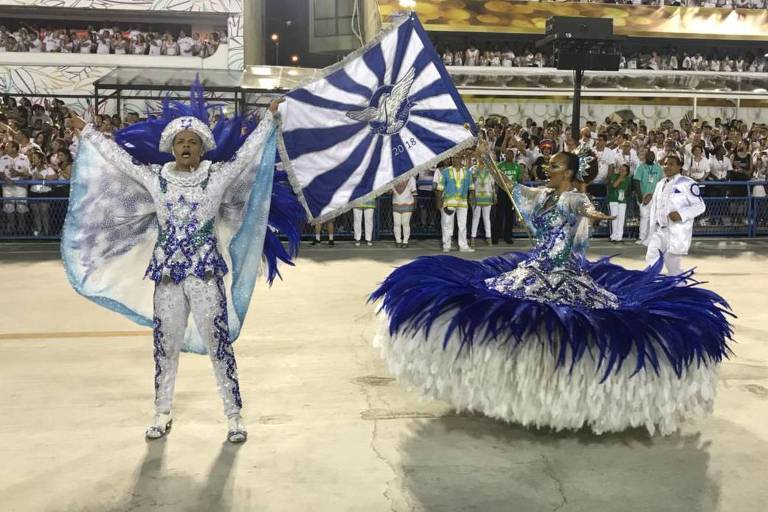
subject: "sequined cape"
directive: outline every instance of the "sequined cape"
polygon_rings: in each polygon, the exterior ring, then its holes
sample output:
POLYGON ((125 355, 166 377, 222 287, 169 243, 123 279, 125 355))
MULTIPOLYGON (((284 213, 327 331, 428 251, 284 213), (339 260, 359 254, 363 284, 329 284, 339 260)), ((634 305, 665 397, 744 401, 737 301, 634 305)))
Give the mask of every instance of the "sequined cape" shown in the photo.
MULTIPOLYGON (((87 298, 144 326, 152 327, 153 281, 142 279, 157 242, 159 233, 156 205, 140 177, 127 172, 119 166, 133 165, 131 156, 122 148, 94 131, 83 132, 73 168, 70 199, 61 245, 62 255, 67 275, 74 289, 87 298)), ((253 131, 233 159, 245 166, 225 192, 216 221, 215 232, 221 253, 230 271, 225 277, 228 296, 230 341, 237 339, 248 307, 256 279, 262 270, 262 257, 285 259, 285 251, 263 255, 266 236, 274 245, 275 234, 268 230, 274 173, 276 141, 274 124, 270 115, 262 129, 253 131)), ((188 323, 184 350, 204 354, 206 349, 192 321, 188 323)), ((160 166, 146 166, 147 172, 159 172, 160 166)))
POLYGON ((463 349, 469 350, 478 343, 506 343, 511 347, 545 338, 558 364, 567 368, 586 356, 596 358, 605 376, 620 369, 631 354, 636 371, 668 364, 679 375, 690 365, 716 363, 728 356, 732 329, 728 321, 731 309, 722 297, 699 286, 689 271, 680 276, 661 276, 662 261, 642 271, 625 269, 605 259, 590 263, 584 255, 588 239, 588 215, 593 207, 586 195, 573 191, 557 196, 552 189, 534 189, 517 185, 513 192, 518 208, 534 239, 534 248, 528 253, 516 253, 475 261, 448 256, 422 257, 393 271, 372 295, 370 300, 379 301, 389 320, 390 334, 420 333, 428 337, 432 325, 450 315, 451 321, 444 338, 436 341, 445 347, 454 333, 459 333, 463 349))

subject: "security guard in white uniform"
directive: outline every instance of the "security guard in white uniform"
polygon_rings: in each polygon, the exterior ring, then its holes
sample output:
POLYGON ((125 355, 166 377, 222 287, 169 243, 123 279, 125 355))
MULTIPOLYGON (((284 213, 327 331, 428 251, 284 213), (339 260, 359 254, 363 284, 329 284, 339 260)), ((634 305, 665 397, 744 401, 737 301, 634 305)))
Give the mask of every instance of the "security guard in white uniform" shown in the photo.
POLYGON ((683 272, 682 265, 682 256, 687 254, 691 243, 694 219, 705 212, 705 207, 698 184, 693 180, 680 174, 682 163, 679 157, 672 155, 665 158, 664 172, 666 177, 657 183, 650 205, 650 226, 646 259, 648 265, 654 264, 660 257, 664 257, 668 275, 677 275, 683 272))

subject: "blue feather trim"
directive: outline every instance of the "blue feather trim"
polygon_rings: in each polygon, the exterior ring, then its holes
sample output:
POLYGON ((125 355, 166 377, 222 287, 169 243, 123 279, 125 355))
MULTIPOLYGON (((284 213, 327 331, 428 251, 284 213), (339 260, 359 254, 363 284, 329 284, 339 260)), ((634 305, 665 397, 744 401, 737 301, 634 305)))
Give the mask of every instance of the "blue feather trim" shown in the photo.
POLYGON ((423 332, 427 337, 434 322, 447 312, 451 312, 452 320, 442 341, 445 347, 454 332, 459 334, 462 349, 489 342, 520 344, 530 335, 545 332, 559 367, 572 366, 584 356, 597 358, 604 380, 614 371, 618 371, 632 353, 636 353, 635 372, 651 368, 656 372, 665 359, 678 375, 693 365, 719 363, 731 353, 728 344, 733 332, 727 316, 733 316, 727 302, 718 294, 698 286, 691 270, 679 276, 660 275, 663 260, 642 271, 624 269, 605 258, 593 262, 581 260, 580 265, 598 284, 616 295, 621 303, 619 309, 599 309, 541 302, 511 297, 486 287, 484 280, 512 270, 528 257, 528 253, 511 253, 477 262, 448 256, 422 257, 393 271, 371 296, 370 301, 382 301, 381 308, 389 315, 390 335, 423 332))
MULTIPOLYGON (((145 165, 154 164, 162 165, 173 160, 173 156, 169 153, 160 152, 158 148, 161 135, 167 124, 179 117, 192 116, 198 118, 207 125, 210 125, 208 110, 219 105, 206 102, 205 91, 197 77, 190 90, 189 103, 173 101, 164 98, 162 116, 133 124, 116 131, 114 135, 115 142, 124 149, 138 162, 145 165)), ((247 137, 257 125, 252 117, 236 116, 230 119, 222 116, 212 130, 217 147, 204 155, 202 159, 214 162, 228 161, 232 159, 247 137)))
POLYGON ((263 251, 263 257, 266 264, 266 272, 267 282, 271 285, 276 277, 282 278, 278 268, 278 261, 293 266, 293 259, 298 255, 301 233, 301 226, 306 220, 305 211, 294 194, 288 182, 287 175, 283 172, 276 172, 274 177, 268 222, 263 251), (279 233, 287 238, 288 250, 284 247, 279 238, 279 233))

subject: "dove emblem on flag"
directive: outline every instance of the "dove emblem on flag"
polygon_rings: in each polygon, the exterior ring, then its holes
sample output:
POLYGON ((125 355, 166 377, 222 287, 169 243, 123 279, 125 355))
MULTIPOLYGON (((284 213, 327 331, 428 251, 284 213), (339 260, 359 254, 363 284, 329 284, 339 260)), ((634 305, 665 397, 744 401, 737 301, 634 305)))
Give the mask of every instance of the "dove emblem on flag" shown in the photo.
POLYGON ((292 185, 311 222, 324 222, 354 207, 363 205, 424 169, 431 168, 462 149, 473 146, 477 129, 468 110, 426 32, 414 14, 410 13, 363 47, 356 50, 340 62, 321 71, 304 84, 288 92, 280 106, 280 129, 278 140, 281 161, 292 185))
POLYGON ((346 112, 347 117, 356 121, 367 122, 373 132, 382 135, 391 135, 400 131, 407 122, 411 108, 416 104, 407 100, 408 96, 415 77, 415 71, 412 67, 395 85, 385 85, 377 89, 369 102, 369 106, 363 109, 346 112))

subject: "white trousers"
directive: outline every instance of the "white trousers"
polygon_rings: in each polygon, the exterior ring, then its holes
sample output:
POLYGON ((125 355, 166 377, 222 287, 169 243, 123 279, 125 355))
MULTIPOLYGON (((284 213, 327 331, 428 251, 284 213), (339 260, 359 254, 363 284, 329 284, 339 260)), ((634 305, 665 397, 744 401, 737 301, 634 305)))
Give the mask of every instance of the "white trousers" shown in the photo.
POLYGON ((444 249, 450 249, 454 226, 454 222, 458 223, 458 247, 463 249, 468 248, 467 237, 467 208, 456 208, 452 214, 447 214, 441 208, 441 217, 442 239, 444 249))
POLYGON ((364 209, 358 208, 353 208, 353 223, 354 237, 355 241, 360 241, 362 236, 363 220, 363 216, 365 219, 365 239, 368 243, 372 241, 373 231, 373 222, 374 208, 368 208, 364 209))
POLYGON ((473 216, 471 232, 471 238, 476 238, 481 218, 482 216, 483 225, 485 236, 489 241, 492 238, 491 233, 491 205, 487 206, 475 206, 473 209, 473 216))
POLYGON ((672 254, 668 252, 670 234, 668 229, 658 229, 648 238, 647 243, 646 262, 649 266, 655 263, 661 255, 663 255, 668 275, 678 275, 683 272, 682 263, 682 255, 676 254, 672 254))
POLYGON ((407 244, 409 240, 411 230, 410 226, 410 222, 412 214, 411 212, 397 213, 399 212, 393 212, 394 230, 394 235, 396 243, 403 243, 407 244))
POLYGON ((640 202, 639 208, 640 212, 639 233, 639 240, 643 241, 645 242, 648 235, 649 230, 650 226, 650 201, 648 205, 644 205, 640 202))
POLYGON ((156 284, 154 295, 154 319, 155 401, 156 413, 168 414, 171 409, 180 354, 190 311, 202 339, 206 341, 220 396, 223 402, 225 415, 229 417, 239 413, 242 406, 234 352, 229 339, 227 311, 227 302, 223 280, 219 278, 203 280, 190 275, 180 283, 162 282, 156 284))
POLYGON ((627 203, 609 202, 609 208, 611 216, 616 216, 616 218, 611 221, 611 230, 610 239, 616 241, 622 241, 624 229, 627 203))

